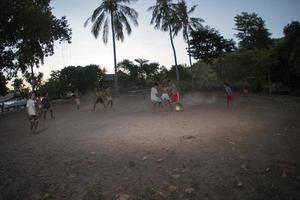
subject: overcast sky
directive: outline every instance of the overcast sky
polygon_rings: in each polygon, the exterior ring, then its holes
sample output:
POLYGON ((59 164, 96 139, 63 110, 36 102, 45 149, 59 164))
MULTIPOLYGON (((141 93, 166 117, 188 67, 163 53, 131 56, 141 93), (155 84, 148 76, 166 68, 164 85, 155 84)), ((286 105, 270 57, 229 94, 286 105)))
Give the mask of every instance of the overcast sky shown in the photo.
MULTIPOLYGON (((85 21, 92 13, 95 8, 100 4, 101 0, 52 0, 53 14, 58 17, 66 16, 72 29, 72 44, 57 44, 55 47, 55 53, 52 57, 44 59, 46 63, 37 70, 44 73, 46 78, 48 78, 51 70, 59 70, 66 66, 75 65, 79 65, 84 66, 90 64, 97 64, 107 69, 109 73, 113 73, 113 54, 111 36, 107 45, 104 45, 100 36, 96 41, 90 31, 90 26, 84 28, 83 25, 85 21)), ((300 0, 186 0, 189 7, 196 4, 199 5, 192 16, 201 18, 205 20, 204 24, 216 29, 226 38, 231 38, 235 39, 234 20, 234 16, 244 11, 249 12, 254 12, 264 19, 267 27, 274 38, 283 37, 282 31, 284 26, 294 20, 300 21, 300 0)), ((146 9, 155 4, 155 0, 140 0, 130 5, 139 13, 139 26, 134 28, 130 36, 125 35, 125 39, 123 43, 117 42, 117 62, 125 59, 145 58, 153 62, 158 62, 168 68, 174 63, 170 41, 167 33, 156 30, 150 25, 151 13, 146 9)), ((183 41, 181 33, 175 40, 175 45, 179 64, 188 63, 188 58, 186 54, 186 45, 183 41)))

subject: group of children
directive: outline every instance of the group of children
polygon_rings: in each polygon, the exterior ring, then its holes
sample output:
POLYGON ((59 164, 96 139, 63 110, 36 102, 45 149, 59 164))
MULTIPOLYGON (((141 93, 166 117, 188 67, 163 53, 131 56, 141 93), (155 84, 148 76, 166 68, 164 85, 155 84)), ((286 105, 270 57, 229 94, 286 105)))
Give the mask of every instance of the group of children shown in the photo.
POLYGON ((96 108, 96 106, 99 102, 100 103, 102 104, 104 108, 108 107, 112 108, 113 106, 113 104, 112 91, 110 87, 109 87, 105 89, 97 89, 95 94, 95 98, 93 108, 94 112, 96 108))
POLYGON ((157 83, 155 83, 153 87, 151 89, 150 98, 153 105, 156 105, 166 107, 170 107, 173 105, 177 106, 181 106, 180 102, 179 101, 179 92, 177 89, 176 85, 169 80, 166 80, 159 88, 159 84, 157 83))
MULTIPOLYGON (((109 87, 105 89, 96 88, 95 98, 93 104, 93 109, 95 112, 96 106, 99 103, 103 104, 104 108, 108 107, 112 108, 113 104, 112 91, 110 87, 109 87)), ((73 94, 73 96, 75 99, 75 101, 77 109, 78 111, 80 108, 80 103, 81 105, 80 96, 81 96, 79 91, 80 90, 76 89, 73 94)))
POLYGON ((34 93, 32 91, 29 95, 29 97, 26 104, 27 112, 30 123, 30 130, 34 132, 37 130, 39 119, 40 118, 43 116, 44 121, 45 120, 48 112, 49 110, 52 119, 54 119, 53 111, 48 97, 48 93, 46 93, 42 99, 40 97, 36 97, 34 93))
MULTIPOLYGON (((158 83, 155 83, 151 90, 150 98, 153 105, 164 106, 168 106, 175 105, 175 109, 178 110, 182 110, 182 106, 179 101, 179 93, 175 84, 168 80, 163 83, 160 88, 158 83)), ((227 107, 233 106, 233 94, 232 89, 229 84, 225 82, 224 84, 224 88, 226 93, 226 97, 227 107)))
MULTIPOLYGON (((166 107, 170 107, 174 105, 175 110, 182 110, 182 105, 180 104, 179 93, 177 89, 176 85, 169 80, 166 80, 160 87, 158 83, 155 83, 151 90, 150 96, 151 102, 155 105, 166 107)), ((29 95, 26 107, 27 107, 28 119, 29 117, 31 131, 35 132, 38 126, 39 118, 43 117, 45 121, 47 113, 49 110, 52 120, 54 117, 53 112, 48 96, 47 92, 42 99, 40 97, 36 97, 32 91, 29 95)), ((97 104, 101 103, 105 109, 107 107, 113 108, 113 104, 112 91, 110 87, 104 89, 97 89, 95 94, 95 98, 93 106, 94 112, 97 104)), ((232 106, 233 102, 233 93, 231 88, 228 83, 224 83, 224 86, 226 94, 227 102, 227 107, 232 106)), ((73 94, 76 104, 78 110, 80 107, 80 94, 78 89, 76 89, 73 94)))

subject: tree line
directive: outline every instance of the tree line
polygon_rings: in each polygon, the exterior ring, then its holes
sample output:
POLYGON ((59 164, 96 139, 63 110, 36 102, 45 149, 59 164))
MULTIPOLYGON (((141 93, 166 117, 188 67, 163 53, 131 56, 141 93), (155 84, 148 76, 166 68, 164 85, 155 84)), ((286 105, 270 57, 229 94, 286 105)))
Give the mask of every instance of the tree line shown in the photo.
MULTIPOLYGON (((283 28, 284 38, 271 39, 271 34, 266 27, 264 20, 255 13, 242 12, 234 17, 237 43, 232 39, 225 39, 217 29, 201 25, 205 20, 190 16, 196 10, 196 5, 189 8, 184 0, 180 0, 176 3, 172 0, 157 0, 155 4, 147 10, 153 14, 150 22, 156 30, 166 31, 169 35, 175 64, 169 70, 163 69, 153 63, 149 69, 144 68, 149 65, 144 58, 133 61, 125 60, 117 63, 115 40, 124 41, 124 29, 128 35, 132 32, 131 24, 138 27, 138 12, 129 6, 135 0, 102 0, 98 6, 84 24, 85 27, 91 24, 91 31, 95 38, 102 34, 103 43, 107 44, 110 33, 112 37, 114 61, 114 89, 118 91, 118 79, 126 79, 126 83, 140 83, 141 87, 159 78, 167 78, 167 72, 175 72, 175 80, 182 85, 193 88, 214 88, 217 82, 227 81, 238 87, 248 86, 258 91, 262 90, 267 86, 270 91, 272 87, 277 88, 286 88, 290 91, 297 91, 299 87, 299 78, 300 74, 299 59, 300 26, 298 21, 292 21, 283 28), (187 56, 189 56, 189 66, 178 65, 174 39, 181 31, 187 44, 187 56), (122 77, 121 69, 128 74, 122 77), (151 75, 145 72, 150 69, 151 75), (192 64, 192 58, 197 61, 192 64), (154 68, 156 74, 151 74, 154 68)), ((32 85, 37 86, 40 75, 33 72, 33 67, 39 67, 45 56, 51 56, 53 52, 54 41, 64 41, 71 42, 71 30, 65 17, 58 19, 51 13, 50 0, 39 1, 27 0, 22 2, 14 0, 2 0, 1 5, 0 32, 1 36, 0 43, 1 72, 0 77, 1 91, 5 91, 5 85, 7 77, 12 77, 19 71, 23 72, 32 85), (31 18, 37 18, 32 23, 31 18)))

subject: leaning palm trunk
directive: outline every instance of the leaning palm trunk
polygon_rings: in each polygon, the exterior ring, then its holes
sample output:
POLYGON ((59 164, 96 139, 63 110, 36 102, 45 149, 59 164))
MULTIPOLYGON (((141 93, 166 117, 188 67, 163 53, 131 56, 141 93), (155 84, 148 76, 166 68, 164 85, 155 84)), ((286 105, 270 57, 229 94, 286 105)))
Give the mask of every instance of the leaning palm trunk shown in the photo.
POLYGON ((179 87, 179 82, 180 80, 178 67, 177 60, 176 52, 173 40, 171 27, 169 24, 169 34, 170 38, 173 51, 174 59, 175 63, 176 77, 177 83, 177 87, 179 87))
POLYGON ((116 52, 115 37, 115 31, 113 22, 114 18, 113 17, 113 13, 111 13, 111 25, 112 31, 113 45, 114 61, 114 69, 115 73, 114 80, 114 88, 116 93, 120 92, 119 91, 118 84, 118 80, 117 65, 116 52))

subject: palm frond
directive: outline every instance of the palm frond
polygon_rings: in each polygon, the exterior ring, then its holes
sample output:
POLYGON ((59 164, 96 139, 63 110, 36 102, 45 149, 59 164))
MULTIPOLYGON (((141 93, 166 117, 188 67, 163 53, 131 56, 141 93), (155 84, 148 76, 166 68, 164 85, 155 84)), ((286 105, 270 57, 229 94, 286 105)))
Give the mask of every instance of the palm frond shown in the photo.
POLYGON ((189 14, 193 13, 198 5, 193 5, 189 11, 186 13, 189 14))
POLYGON ((118 15, 114 15, 114 19, 115 35, 117 40, 121 40, 122 43, 124 39, 123 26, 123 25, 120 20, 118 15))
POLYGON ((119 9, 118 9, 120 13, 123 13, 123 15, 128 17, 134 25, 134 26, 138 26, 138 15, 137 11, 136 11, 133 9, 127 6, 121 5, 118 6, 119 9))
POLYGON ((92 26, 92 27, 91 31, 95 38, 97 38, 99 34, 99 33, 101 30, 103 22, 105 17, 105 13, 103 11, 101 14, 96 20, 92 26))
POLYGON ((91 19, 91 17, 90 17, 85 21, 84 26, 85 28, 87 26, 91 19))
POLYGON ((94 22, 96 19, 100 14, 101 13, 103 13, 105 9, 104 4, 101 4, 100 6, 95 9, 91 17, 91 22, 94 22))
POLYGON ((109 21, 110 23, 109 17, 106 17, 106 19, 104 23, 103 30, 102 39, 105 45, 106 43, 107 45, 108 40, 109 30, 109 21))
POLYGON ((123 24, 124 24, 128 35, 130 35, 132 31, 131 27, 125 15, 123 14, 125 13, 119 12, 118 15, 118 21, 119 21, 123 24))

